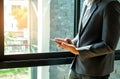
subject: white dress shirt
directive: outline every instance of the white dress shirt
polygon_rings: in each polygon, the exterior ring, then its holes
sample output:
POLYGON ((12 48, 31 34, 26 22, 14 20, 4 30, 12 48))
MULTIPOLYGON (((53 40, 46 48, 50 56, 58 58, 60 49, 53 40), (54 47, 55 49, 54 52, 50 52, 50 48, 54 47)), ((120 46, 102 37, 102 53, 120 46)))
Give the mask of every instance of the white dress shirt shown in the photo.
POLYGON ((82 24, 82 29, 83 29, 85 25, 84 26, 84 22, 85 22, 87 18, 89 13, 90 13, 90 9, 92 5, 93 1, 94 0, 85 0, 84 6, 86 6, 87 7, 83 15, 82 24))

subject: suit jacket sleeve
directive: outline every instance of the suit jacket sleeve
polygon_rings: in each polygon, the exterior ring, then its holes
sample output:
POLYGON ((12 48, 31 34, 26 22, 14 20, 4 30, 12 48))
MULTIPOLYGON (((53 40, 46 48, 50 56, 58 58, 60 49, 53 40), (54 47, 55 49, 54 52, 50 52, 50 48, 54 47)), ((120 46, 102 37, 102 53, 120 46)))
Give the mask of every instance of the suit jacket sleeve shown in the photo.
POLYGON ((81 58, 84 59, 94 57, 103 55, 111 53, 113 53, 113 52, 115 49, 119 39, 120 31, 120 3, 116 2, 110 2, 104 10, 103 13, 103 24, 102 28, 103 26, 102 33, 102 41, 91 45, 85 46, 78 48, 78 50, 80 53, 81 58))

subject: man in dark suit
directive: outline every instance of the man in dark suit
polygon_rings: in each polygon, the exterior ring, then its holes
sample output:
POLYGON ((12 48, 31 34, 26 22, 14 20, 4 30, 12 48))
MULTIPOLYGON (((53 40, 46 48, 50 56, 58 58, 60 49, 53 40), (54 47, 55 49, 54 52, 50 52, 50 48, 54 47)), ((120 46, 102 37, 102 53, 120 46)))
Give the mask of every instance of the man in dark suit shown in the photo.
POLYGON ((113 70, 114 64, 114 51, 118 42, 120 33, 120 3, 116 0, 85 0, 84 4, 83 5, 83 9, 81 13, 81 17, 80 17, 78 33, 76 36, 72 41, 68 38, 65 39, 61 38, 55 38, 55 40, 58 45, 61 49, 67 50, 76 55, 75 56, 75 57, 72 64, 69 79, 108 79, 110 74, 113 70))

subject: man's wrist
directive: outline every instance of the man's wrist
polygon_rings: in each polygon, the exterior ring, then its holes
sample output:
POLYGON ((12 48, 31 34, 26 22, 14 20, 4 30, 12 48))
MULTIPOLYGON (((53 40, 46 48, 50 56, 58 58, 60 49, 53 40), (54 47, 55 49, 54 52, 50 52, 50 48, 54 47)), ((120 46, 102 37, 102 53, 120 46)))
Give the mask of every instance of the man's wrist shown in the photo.
POLYGON ((73 48, 75 49, 71 51, 73 54, 78 55, 80 54, 78 50, 76 49, 78 48, 73 48))

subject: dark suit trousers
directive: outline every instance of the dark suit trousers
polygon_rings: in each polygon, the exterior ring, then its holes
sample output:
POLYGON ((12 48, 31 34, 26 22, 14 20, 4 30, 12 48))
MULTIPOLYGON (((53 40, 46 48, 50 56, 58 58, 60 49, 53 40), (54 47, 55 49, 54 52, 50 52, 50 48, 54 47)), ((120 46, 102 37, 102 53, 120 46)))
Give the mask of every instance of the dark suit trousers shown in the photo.
POLYGON ((67 79, 109 79, 109 75, 101 76, 90 76, 78 74, 71 70, 69 74, 69 78, 67 79))

